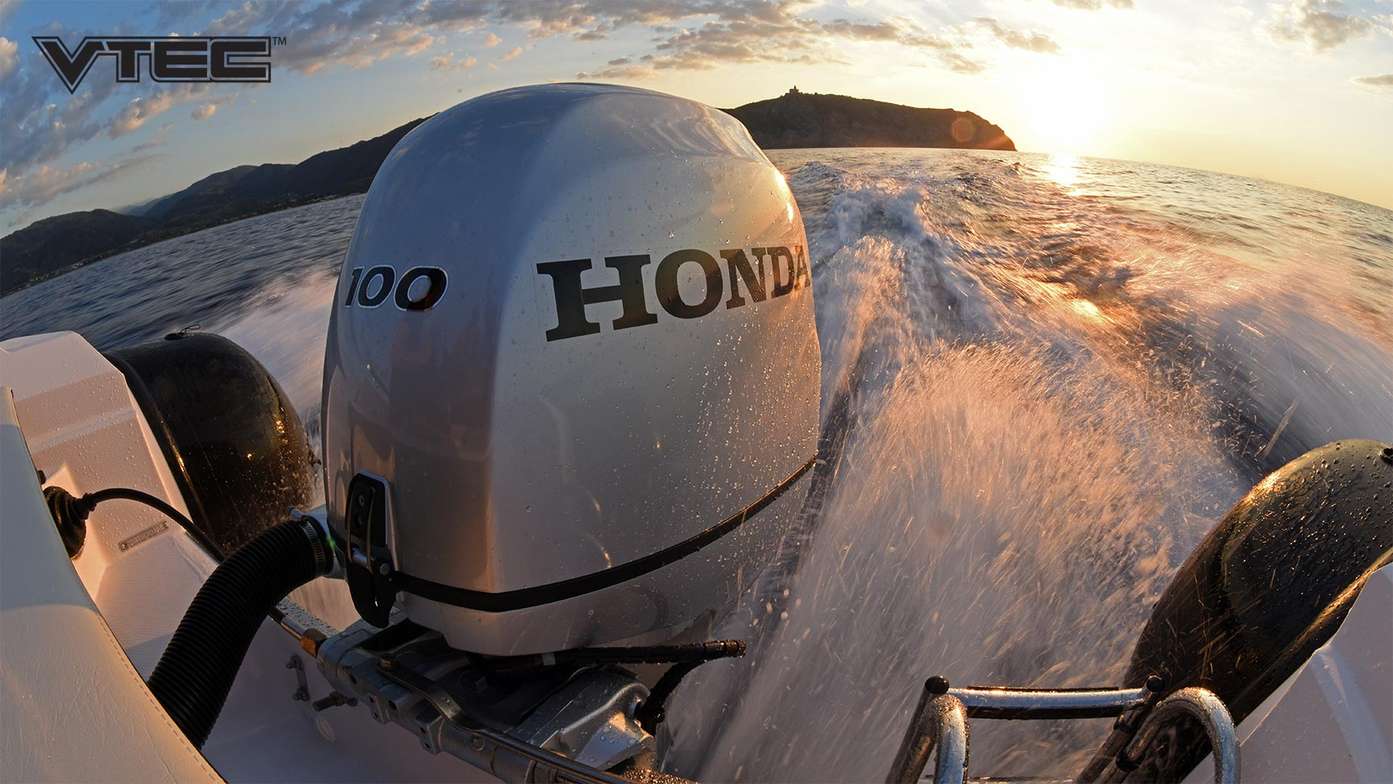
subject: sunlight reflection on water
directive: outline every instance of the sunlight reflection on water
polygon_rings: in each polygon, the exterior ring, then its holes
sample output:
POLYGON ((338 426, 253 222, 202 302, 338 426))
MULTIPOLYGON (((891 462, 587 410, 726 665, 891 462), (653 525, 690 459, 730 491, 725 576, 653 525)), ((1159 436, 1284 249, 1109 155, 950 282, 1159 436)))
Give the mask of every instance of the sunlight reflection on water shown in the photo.
POLYGON ((1044 167, 1044 175, 1061 187, 1068 189, 1076 185, 1079 179, 1079 160, 1077 156, 1066 153, 1056 153, 1049 156, 1048 160, 1044 167))

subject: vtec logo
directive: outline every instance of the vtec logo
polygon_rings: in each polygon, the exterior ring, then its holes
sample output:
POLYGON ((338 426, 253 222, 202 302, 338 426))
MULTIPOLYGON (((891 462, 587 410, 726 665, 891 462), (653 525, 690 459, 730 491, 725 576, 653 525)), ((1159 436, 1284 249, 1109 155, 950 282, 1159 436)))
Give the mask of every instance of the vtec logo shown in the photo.
POLYGON ((141 78, 141 62, 145 60, 150 78, 157 82, 250 82, 269 83, 271 79, 271 48, 285 44, 285 37, 177 37, 84 37, 72 51, 57 36, 34 36, 34 41, 70 93, 74 93, 96 61, 104 56, 115 59, 116 82, 139 82, 141 78))

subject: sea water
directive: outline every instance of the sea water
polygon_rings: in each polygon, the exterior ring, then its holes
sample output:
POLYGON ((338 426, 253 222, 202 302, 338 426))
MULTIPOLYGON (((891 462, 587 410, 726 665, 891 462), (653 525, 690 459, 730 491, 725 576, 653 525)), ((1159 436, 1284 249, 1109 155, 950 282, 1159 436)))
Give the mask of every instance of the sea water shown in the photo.
MULTIPOLYGON (((1062 156, 929 150, 808 150, 771 153, 789 180, 808 227, 823 364, 824 428, 839 438, 822 471, 821 499, 785 553, 719 631, 752 642, 749 657, 698 669, 674 695, 663 739, 670 770, 715 781, 863 781, 883 778, 925 677, 940 674, 955 683, 1061 686, 1117 684, 1152 604, 1186 554, 1261 475, 1312 447, 1340 438, 1393 439, 1393 212, 1340 197, 1251 179, 1157 165, 1062 156)), ((323 343, 336 273, 363 201, 355 196, 247 219, 115 256, 0 299, 0 335, 72 329, 105 350, 193 326, 230 336, 268 365, 316 432, 323 343)), ((1107 730, 1108 722, 977 723, 973 732, 972 773, 1071 775, 1107 730)))

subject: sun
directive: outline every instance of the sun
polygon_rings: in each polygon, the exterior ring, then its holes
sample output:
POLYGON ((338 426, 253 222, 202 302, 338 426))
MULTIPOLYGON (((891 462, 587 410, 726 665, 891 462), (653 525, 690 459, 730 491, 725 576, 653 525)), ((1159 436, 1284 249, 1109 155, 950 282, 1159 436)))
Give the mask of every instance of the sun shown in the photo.
POLYGON ((1107 117, 1106 95, 1097 69, 1084 62, 1061 60, 1040 67, 1024 84, 1028 136, 1028 146, 1042 152, 1084 154, 1094 151, 1107 117))

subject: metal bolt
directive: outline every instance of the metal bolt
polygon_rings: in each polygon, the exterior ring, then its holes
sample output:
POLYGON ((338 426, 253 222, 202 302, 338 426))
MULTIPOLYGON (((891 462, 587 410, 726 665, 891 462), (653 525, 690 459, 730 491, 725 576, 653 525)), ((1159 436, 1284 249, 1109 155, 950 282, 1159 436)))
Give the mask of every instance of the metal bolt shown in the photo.
POLYGON ((385 563, 381 563, 377 568, 378 574, 385 577, 391 573, 391 567, 385 563))

